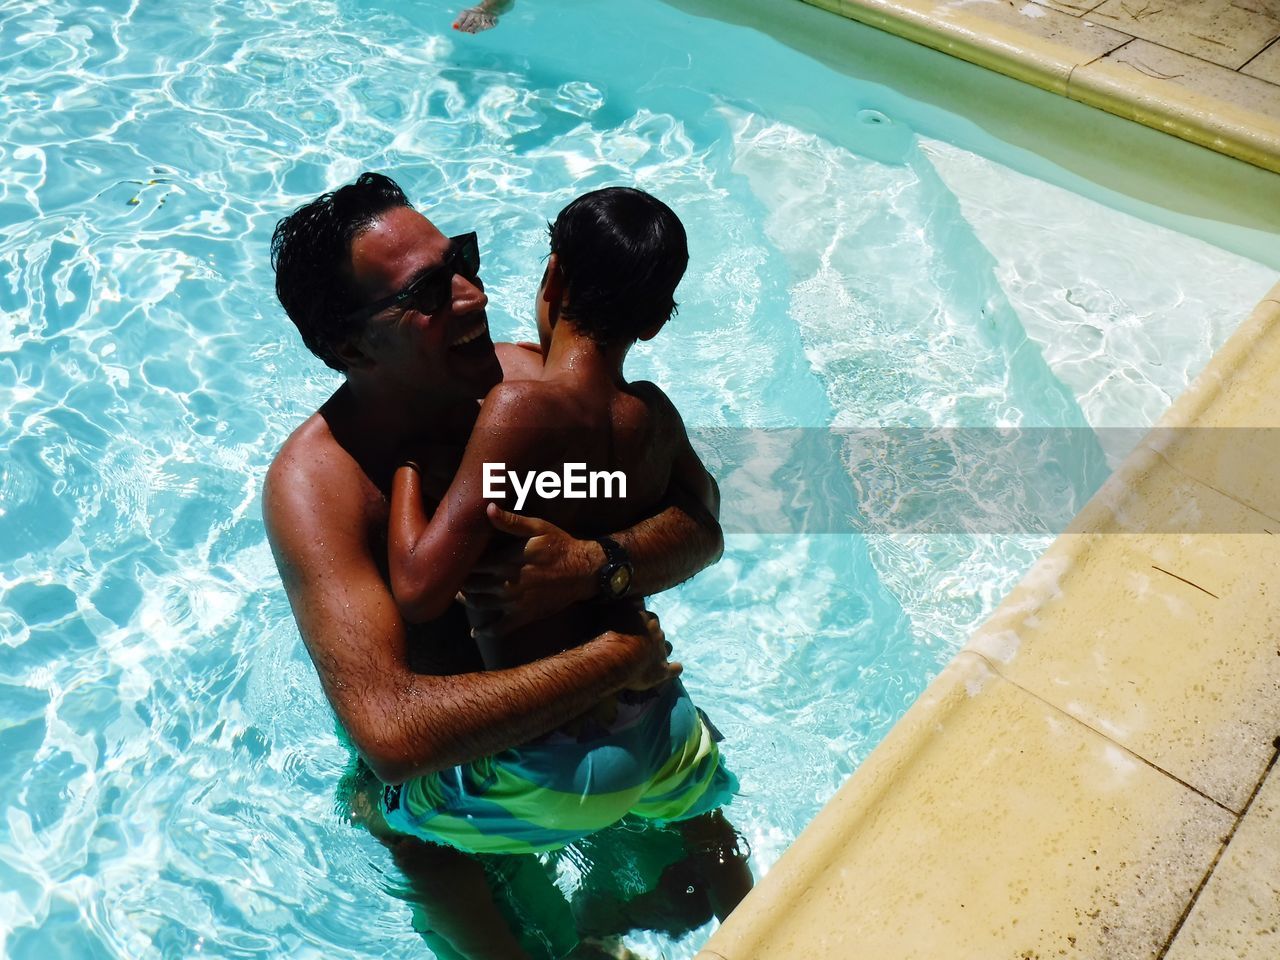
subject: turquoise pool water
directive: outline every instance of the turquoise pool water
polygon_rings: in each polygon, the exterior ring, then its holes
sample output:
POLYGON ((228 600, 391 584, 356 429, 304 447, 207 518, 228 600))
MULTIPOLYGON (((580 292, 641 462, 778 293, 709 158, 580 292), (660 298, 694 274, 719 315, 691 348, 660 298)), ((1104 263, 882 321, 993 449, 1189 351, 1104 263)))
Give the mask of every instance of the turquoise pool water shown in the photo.
MULTIPOLYGON (((305 350, 275 304, 266 248, 275 220, 298 204, 368 168, 391 172, 447 232, 480 231, 495 336, 527 337, 547 218, 584 189, 628 181, 664 197, 687 222, 693 259, 677 321, 633 359, 632 372, 658 380, 695 427, 956 426, 1140 426, 1151 422, 1275 279, 1271 269, 1021 173, 1004 146, 963 120, 834 72, 764 36, 647 0, 523 0, 497 31, 467 38, 448 30, 453 9, 438 1, 52 2, 0 6, 0 714, 0 949, 9 957, 424 956, 382 848, 335 815, 332 792, 346 760, 280 589, 259 521, 259 482, 275 448, 337 383, 305 350)), ((765 871, 1047 543, 1048 535, 876 536, 745 533, 731 537, 721 564, 654 603, 686 667, 687 685, 724 731, 745 793, 731 810, 765 871)), ((718 464, 727 504, 799 516, 775 434, 758 433, 750 463, 718 464)), ((634 938, 649 956, 690 957, 706 932, 677 943, 634 938)), ((848 497, 851 483, 837 458, 820 479, 826 497, 848 497)), ((870 33, 831 18, 822 27, 862 42, 870 33)), ((1081 498, 1101 476, 1091 471, 1068 493, 1081 498)))

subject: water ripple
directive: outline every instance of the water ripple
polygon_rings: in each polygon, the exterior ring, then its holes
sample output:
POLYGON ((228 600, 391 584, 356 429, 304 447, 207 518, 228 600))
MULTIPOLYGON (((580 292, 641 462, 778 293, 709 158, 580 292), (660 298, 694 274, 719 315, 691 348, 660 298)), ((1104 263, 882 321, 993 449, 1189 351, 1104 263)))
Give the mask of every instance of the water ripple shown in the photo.
MULTIPOLYGON (((495 333, 527 340, 549 216, 583 190, 626 181, 658 193, 682 214, 694 255, 676 320, 631 360, 634 375, 662 382, 692 425, 711 427, 1099 420, 1138 406, 1149 419, 1274 278, 1192 241, 1148 246, 1179 251, 1178 289, 1149 290, 1127 278, 1153 269, 1141 243, 1105 254, 1107 283, 1086 283, 1084 233, 1064 231, 1065 253, 991 252, 1002 229, 1030 228, 990 195, 1031 189, 996 164, 916 140, 887 109, 877 114, 905 153, 891 162, 853 154, 716 90, 717 66, 690 58, 725 26, 684 20, 666 6, 622 0, 592 25, 616 65, 588 70, 555 20, 568 14, 521 5, 501 31, 463 43, 446 29, 454 10, 441 0, 399 6, 364 0, 219 0, 164 4, 15 0, 0 11, 0 449, 0 810, 0 952, 86 956, 399 956, 422 951, 386 850, 335 810, 334 793, 347 759, 282 593, 258 515, 261 478, 278 444, 333 390, 337 379, 307 354, 273 302, 266 248, 281 214, 365 169, 387 169, 448 232, 479 231, 495 333), (1149 334, 1148 316, 1183 317, 1169 338, 1149 334), (634 90, 639 73, 673 78, 634 90), (992 194, 969 189, 993 177, 1003 185, 992 194)), ((694 692, 722 729, 745 792, 732 809, 762 868, 770 865, 1044 544, 1035 538, 740 537, 717 567, 656 602, 694 692)), ((786 462, 761 449, 751 468, 722 474, 725 490, 771 510, 804 512, 785 495, 786 462)), ((1065 225, 1103 218, 1115 236, 1151 236, 1091 203, 1051 195, 1065 225)), ((701 938, 643 947, 689 958, 701 938)), ((837 463, 828 484, 851 483, 837 463)))

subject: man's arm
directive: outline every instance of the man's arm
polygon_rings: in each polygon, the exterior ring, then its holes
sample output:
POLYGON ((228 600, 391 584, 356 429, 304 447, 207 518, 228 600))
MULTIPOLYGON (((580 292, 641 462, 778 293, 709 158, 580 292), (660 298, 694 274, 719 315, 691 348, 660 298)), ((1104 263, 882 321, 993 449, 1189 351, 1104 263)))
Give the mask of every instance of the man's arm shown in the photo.
MULTIPOLYGON (((719 560, 723 552, 723 535, 719 522, 720 500, 718 486, 693 450, 686 437, 682 436, 682 450, 676 460, 671 482, 664 500, 666 507, 659 514, 613 536, 629 552, 635 568, 631 592, 639 596, 648 596, 678 585, 719 560)), ((604 562, 603 550, 598 543, 591 542, 590 570, 594 576, 604 562)))
POLYGON ((586 711, 604 697, 626 686, 649 686, 679 674, 679 665, 665 663, 665 643, 655 622, 645 637, 607 633, 582 646, 514 669, 443 677, 415 674, 407 666, 405 624, 380 573, 361 525, 359 493, 326 476, 321 484, 295 461, 277 461, 269 471, 264 491, 264 513, 268 534, 294 614, 329 701, 359 752, 382 782, 394 783, 483 757, 540 736, 586 711))

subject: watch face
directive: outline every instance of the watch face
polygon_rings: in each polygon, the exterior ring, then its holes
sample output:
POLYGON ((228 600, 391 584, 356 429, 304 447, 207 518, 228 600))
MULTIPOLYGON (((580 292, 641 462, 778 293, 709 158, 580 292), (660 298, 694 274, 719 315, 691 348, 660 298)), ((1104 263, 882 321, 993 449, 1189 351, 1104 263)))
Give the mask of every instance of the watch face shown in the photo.
POLYGON ((609 576, 609 584, 611 592, 615 597, 620 597, 625 594, 630 585, 631 577, 631 570, 626 566, 620 566, 609 576))

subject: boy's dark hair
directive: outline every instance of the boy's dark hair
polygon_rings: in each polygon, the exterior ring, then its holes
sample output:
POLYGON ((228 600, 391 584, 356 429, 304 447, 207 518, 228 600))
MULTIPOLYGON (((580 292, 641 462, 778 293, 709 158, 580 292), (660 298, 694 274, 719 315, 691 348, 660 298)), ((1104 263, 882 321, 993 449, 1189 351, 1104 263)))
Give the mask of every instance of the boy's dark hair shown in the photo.
POLYGON ((689 263, 686 233, 677 215, 665 204, 645 192, 631 188, 611 187, 584 194, 564 208, 550 227, 551 252, 557 255, 569 302, 566 317, 578 329, 602 346, 634 339, 657 322, 667 320, 677 309, 673 294, 689 263))
POLYGON ((378 216, 391 208, 411 205, 398 184, 382 174, 365 172, 353 183, 324 194, 278 222, 271 241, 271 263, 276 275, 276 293, 284 309, 298 329, 306 346, 330 367, 343 372, 346 368, 335 351, 352 332, 343 322, 346 316, 361 306, 350 278, 350 245, 355 236, 369 227, 378 216))

